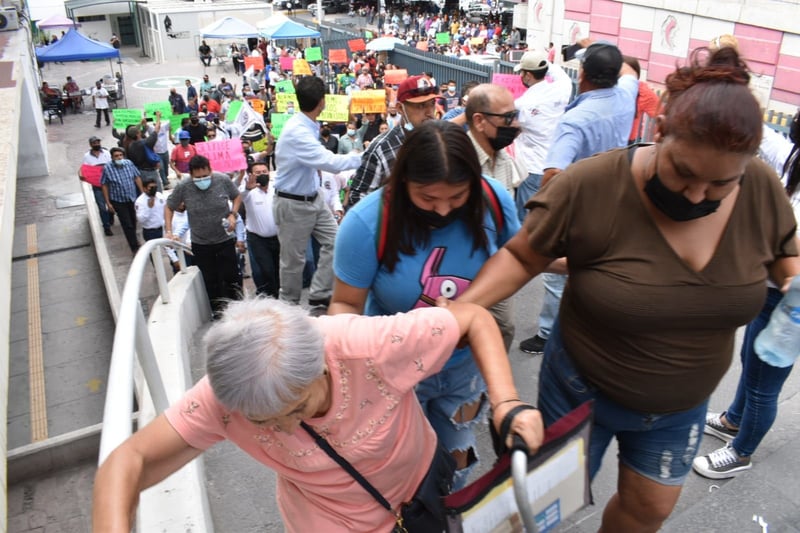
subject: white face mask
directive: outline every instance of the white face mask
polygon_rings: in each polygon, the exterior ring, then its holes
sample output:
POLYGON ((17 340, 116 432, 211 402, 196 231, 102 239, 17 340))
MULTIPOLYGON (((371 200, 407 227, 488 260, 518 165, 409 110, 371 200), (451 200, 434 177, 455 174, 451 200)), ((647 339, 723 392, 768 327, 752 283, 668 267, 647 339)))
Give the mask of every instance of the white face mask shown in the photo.
POLYGON ((356 132, 356 131, 352 129, 348 129, 347 131, 347 135, 350 136, 355 136, 356 132))

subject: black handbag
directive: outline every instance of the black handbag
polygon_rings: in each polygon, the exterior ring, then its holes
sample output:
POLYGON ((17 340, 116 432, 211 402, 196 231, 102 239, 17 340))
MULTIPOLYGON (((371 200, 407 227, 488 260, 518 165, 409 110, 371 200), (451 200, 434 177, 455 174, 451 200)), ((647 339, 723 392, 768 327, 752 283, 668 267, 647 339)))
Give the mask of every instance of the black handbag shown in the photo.
POLYGON ((308 434, 312 436, 320 448, 355 479, 377 502, 395 517, 395 526, 392 533, 440 533, 446 529, 446 512, 442 498, 450 493, 453 474, 455 470, 455 460, 439 445, 427 473, 410 502, 402 504, 399 512, 392 509, 391 504, 345 459, 334 450, 327 441, 306 423, 301 421, 300 425, 308 434))

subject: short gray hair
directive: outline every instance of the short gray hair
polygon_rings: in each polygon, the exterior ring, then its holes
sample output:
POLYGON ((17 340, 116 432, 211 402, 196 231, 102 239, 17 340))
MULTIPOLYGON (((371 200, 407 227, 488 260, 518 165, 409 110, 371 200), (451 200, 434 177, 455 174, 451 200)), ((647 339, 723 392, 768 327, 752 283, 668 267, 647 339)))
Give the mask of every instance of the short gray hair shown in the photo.
POLYGON ((210 383, 216 397, 225 407, 249 417, 267 417, 277 415, 288 405, 299 400, 304 390, 324 373, 325 364, 323 335, 303 308, 264 297, 247 297, 243 300, 230 303, 219 321, 215 322, 206 334, 204 340, 207 356, 206 368, 210 383))

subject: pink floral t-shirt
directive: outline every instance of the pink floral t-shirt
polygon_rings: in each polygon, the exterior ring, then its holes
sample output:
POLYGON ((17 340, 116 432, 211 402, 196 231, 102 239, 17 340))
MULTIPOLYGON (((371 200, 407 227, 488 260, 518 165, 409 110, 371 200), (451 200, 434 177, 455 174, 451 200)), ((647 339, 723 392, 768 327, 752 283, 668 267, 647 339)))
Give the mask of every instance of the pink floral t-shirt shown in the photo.
MULTIPOLYGON (((396 509, 411 498, 425 475, 435 452, 436 436, 421 410, 413 390, 417 383, 440 370, 451 355, 459 338, 458 323, 449 311, 434 306, 392 316, 368 317, 353 315, 324 316, 314 319, 325 335, 325 355, 333 386, 331 408, 324 416, 306 421, 363 475, 396 509)), ((190 446, 204 450, 226 438, 277 473, 277 500, 287 531, 331 533, 390 531, 395 518, 382 507, 346 472, 340 467, 301 429, 290 435, 248 421, 240 413, 227 410, 216 399, 205 376, 165 413, 172 426, 190 446)))

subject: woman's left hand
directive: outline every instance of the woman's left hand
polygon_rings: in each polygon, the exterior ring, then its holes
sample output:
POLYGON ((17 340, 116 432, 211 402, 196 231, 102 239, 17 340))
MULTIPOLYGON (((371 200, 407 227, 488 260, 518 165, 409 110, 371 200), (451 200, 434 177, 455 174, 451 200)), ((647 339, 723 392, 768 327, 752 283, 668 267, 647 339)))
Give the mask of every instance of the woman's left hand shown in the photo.
MULTIPOLYGON (((530 455, 534 454, 538 450, 542 443, 544 438, 544 427, 541 412, 536 408, 522 410, 515 415, 513 419, 507 436, 505 442, 506 446, 510 449, 513 443, 513 435, 517 434, 524 440, 528 447, 530 455)), ((519 401, 503 403, 495 407, 492 414, 494 427, 499 436, 500 433, 500 427, 506 414, 516 407, 522 405, 526 405, 525 402, 519 401)))

